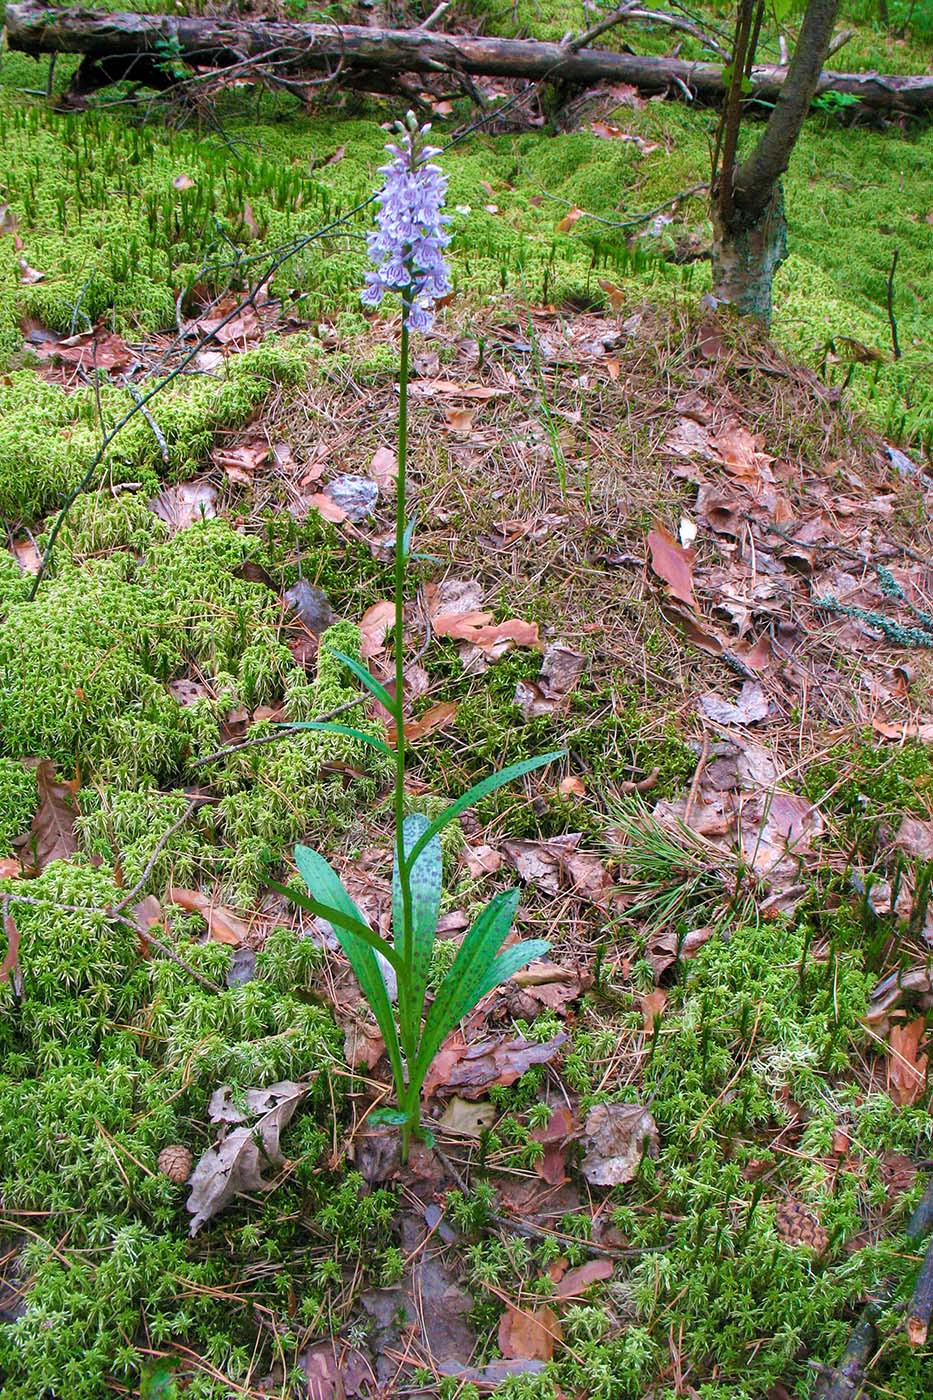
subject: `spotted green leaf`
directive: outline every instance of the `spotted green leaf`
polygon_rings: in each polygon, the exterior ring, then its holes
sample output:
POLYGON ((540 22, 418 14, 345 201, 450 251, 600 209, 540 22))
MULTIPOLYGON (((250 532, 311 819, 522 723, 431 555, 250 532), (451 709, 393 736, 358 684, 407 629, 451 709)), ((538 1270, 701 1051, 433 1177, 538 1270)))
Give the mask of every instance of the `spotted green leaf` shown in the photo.
POLYGON ((480 914, 464 939, 453 965, 447 973, 427 1014, 419 1052, 416 1073, 422 1079, 446 1036, 486 993, 527 963, 547 952, 549 945, 545 940, 532 940, 517 945, 496 956, 512 925, 520 897, 518 889, 498 894, 480 914))
POLYGON ((426 826, 407 856, 407 864, 413 864, 431 840, 438 835, 452 821, 473 804, 510 782, 531 772, 563 756, 565 751, 560 750, 512 764, 482 780, 445 808, 438 818, 426 826))
POLYGON ((372 1010, 386 1046, 397 1084, 402 1082, 401 1057, 394 1016, 381 969, 375 955, 375 946, 384 945, 379 949, 398 970, 397 953, 368 928, 357 907, 336 873, 324 858, 310 848, 299 844, 295 849, 296 864, 311 894, 313 903, 318 904, 317 895, 322 897, 319 907, 322 916, 331 922, 335 934, 353 969, 364 995, 372 1010), (376 941, 375 945, 361 935, 365 931, 376 941))
MULTIPOLYGON (((403 1043, 412 1048, 416 1046, 431 963, 432 950, 440 909, 442 882, 442 855, 439 837, 435 836, 416 859, 408 876, 411 899, 411 945, 409 949, 397 850, 393 865, 392 898, 393 924, 396 946, 406 968, 406 975, 399 981, 399 1002, 403 1043)), ((427 817, 413 812, 403 822, 403 849, 405 858, 429 825, 427 817)))

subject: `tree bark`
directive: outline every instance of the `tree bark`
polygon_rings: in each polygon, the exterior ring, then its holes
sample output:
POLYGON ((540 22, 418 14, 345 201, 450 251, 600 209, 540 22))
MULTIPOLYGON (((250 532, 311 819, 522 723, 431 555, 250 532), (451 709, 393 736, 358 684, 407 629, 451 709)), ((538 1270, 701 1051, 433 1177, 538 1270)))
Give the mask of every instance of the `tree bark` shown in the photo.
MULTIPOLYGON (((822 70, 829 48, 840 0, 809 0, 802 27, 787 74, 765 128, 752 153, 736 167, 725 157, 718 187, 714 189, 712 215, 714 230, 712 257, 714 297, 733 306, 740 314, 753 316, 768 324, 771 316, 773 276, 787 256, 787 233, 781 180, 821 80, 822 70)), ((733 64, 737 70, 742 59, 736 57, 733 64)))
MULTIPOLYGON (((341 66, 364 86, 367 74, 452 71, 480 75, 556 80, 579 85, 613 82, 629 82, 648 94, 688 90, 698 101, 719 102, 726 91, 722 66, 591 49, 574 50, 556 43, 440 34, 426 31, 216 18, 53 9, 29 3, 7 5, 6 20, 8 47, 35 55, 60 52, 81 53, 100 63, 119 57, 148 61, 149 66, 176 58, 195 66, 225 68, 248 60, 276 62, 279 71, 318 72, 341 66)), ((870 108, 920 112, 933 108, 933 75, 895 76, 825 72, 820 75, 814 92, 835 91, 853 96, 870 108)), ((777 102, 790 70, 777 64, 753 67, 749 100, 777 102)))

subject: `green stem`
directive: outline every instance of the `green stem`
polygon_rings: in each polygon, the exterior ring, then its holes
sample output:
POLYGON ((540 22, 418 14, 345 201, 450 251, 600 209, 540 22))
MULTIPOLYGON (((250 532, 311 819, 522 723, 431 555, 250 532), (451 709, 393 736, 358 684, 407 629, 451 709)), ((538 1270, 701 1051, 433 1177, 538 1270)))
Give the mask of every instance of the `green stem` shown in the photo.
MULTIPOLYGON (((396 857, 401 893, 403 928, 396 931, 396 941, 401 934, 404 951, 404 969, 398 983, 400 1012, 412 986, 413 954, 412 906, 410 876, 406 866, 403 831, 405 812, 404 655, 404 595, 406 560, 405 555, 408 387, 409 373, 409 332, 406 320, 410 302, 410 288, 403 293, 402 304, 403 314, 400 353, 398 455, 395 553, 394 564, 394 630, 396 759, 394 804, 396 857)), ((405 1060, 410 1069, 417 1048, 411 1038, 403 1032, 405 1060)), ((407 1014, 399 1016, 402 1026, 407 1025, 409 1018, 407 1014)))

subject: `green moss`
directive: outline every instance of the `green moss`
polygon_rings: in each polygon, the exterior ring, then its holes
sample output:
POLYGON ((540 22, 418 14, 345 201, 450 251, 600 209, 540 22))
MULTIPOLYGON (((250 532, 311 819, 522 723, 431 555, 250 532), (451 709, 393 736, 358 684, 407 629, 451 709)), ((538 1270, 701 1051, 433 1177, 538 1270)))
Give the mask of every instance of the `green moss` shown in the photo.
POLYGON ((880 827, 886 824, 899 825, 904 814, 926 815, 929 809, 929 796, 933 787, 933 762, 928 745, 908 740, 901 746, 881 746, 873 735, 867 733, 857 745, 841 745, 830 753, 823 762, 812 765, 803 775, 804 792, 811 801, 820 803, 821 810, 843 824, 848 839, 873 842, 880 827))
POLYGON ((19 762, 10 758, 0 757, 0 857, 10 855, 14 839, 28 830, 36 807, 37 801, 35 774, 19 762))

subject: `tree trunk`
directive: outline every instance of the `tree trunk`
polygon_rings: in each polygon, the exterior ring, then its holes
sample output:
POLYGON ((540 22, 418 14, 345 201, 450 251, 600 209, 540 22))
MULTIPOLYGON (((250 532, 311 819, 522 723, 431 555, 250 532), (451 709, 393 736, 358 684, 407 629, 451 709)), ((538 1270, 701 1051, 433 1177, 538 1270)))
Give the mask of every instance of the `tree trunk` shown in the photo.
MULTIPOLYGON (((56 9, 25 3, 6 6, 6 27, 8 47, 33 54, 64 52, 85 54, 108 72, 107 61, 126 60, 108 70, 120 77, 133 77, 133 62, 139 62, 138 78, 151 74, 153 63, 167 65, 175 58, 201 68, 239 66, 250 60, 275 63, 277 72, 310 73, 340 69, 362 87, 369 82, 377 91, 386 74, 447 71, 584 84, 627 82, 648 94, 689 91, 699 101, 720 102, 726 90, 721 66, 585 48, 577 51, 557 43, 441 34, 434 32, 316 24, 56 9)), ((923 111, 933 109, 933 75, 895 76, 821 73, 815 92, 836 91, 854 96, 867 106, 884 110, 923 111)), ((779 99, 790 70, 777 64, 752 68, 750 98, 773 104, 779 99)))
MULTIPOLYGON (((737 166, 726 158, 713 199, 713 291, 716 298, 733 306, 740 314, 754 316, 769 324, 771 314, 773 277, 787 254, 787 234, 781 180, 820 82, 822 67, 828 52, 839 0, 809 0, 795 51, 783 85, 762 136, 747 159, 737 166)), ((729 134, 729 116, 727 112, 727 142, 729 134)))

